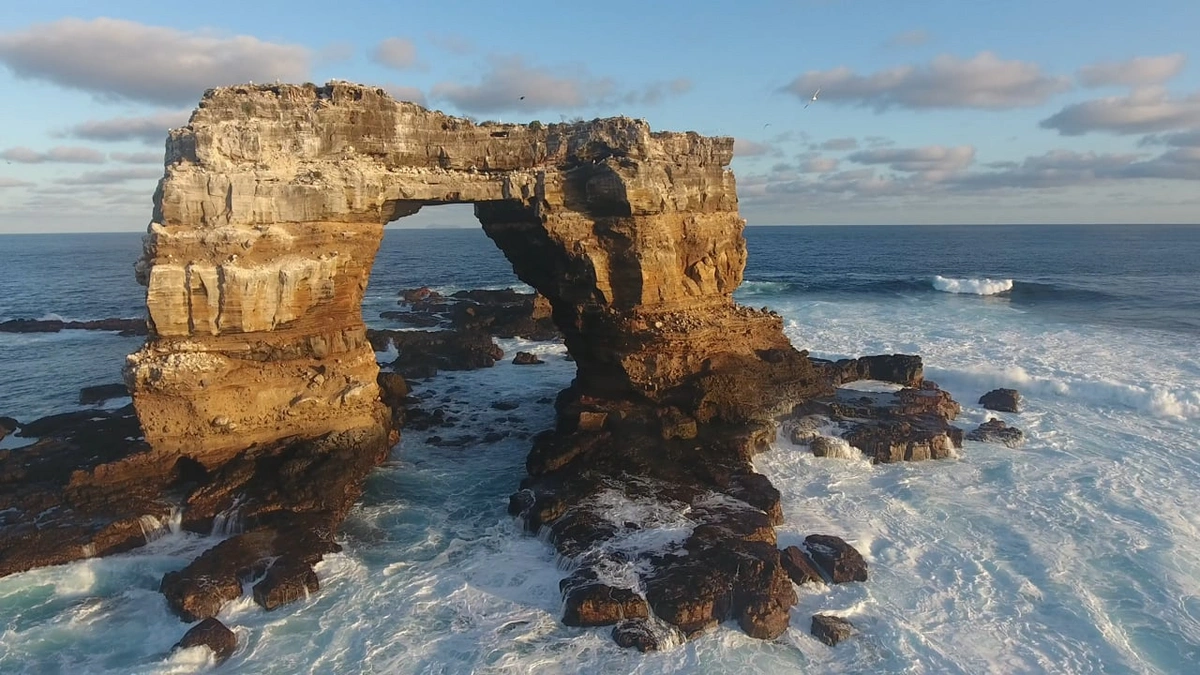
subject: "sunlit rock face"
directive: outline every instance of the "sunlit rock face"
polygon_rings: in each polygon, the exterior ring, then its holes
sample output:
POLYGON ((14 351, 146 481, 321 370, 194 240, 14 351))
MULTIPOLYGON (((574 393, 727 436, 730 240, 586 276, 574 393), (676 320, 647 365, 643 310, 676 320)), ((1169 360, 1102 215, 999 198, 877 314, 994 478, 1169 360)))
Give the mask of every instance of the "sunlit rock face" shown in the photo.
POLYGON ((700 420, 747 418, 780 397, 763 396, 763 379, 784 389, 812 374, 783 336, 778 316, 739 307, 730 296, 741 281, 747 254, 731 171, 732 139, 651 130, 644 121, 616 117, 575 124, 481 125, 392 99, 380 89, 339 83, 323 86, 238 86, 208 91, 186 127, 170 132, 166 172, 156 192, 154 215, 136 273, 146 288, 151 330, 146 346, 128 359, 126 375, 147 440, 157 450, 186 452, 211 467, 251 443, 387 424, 376 383, 377 367, 361 315, 362 299, 385 224, 430 204, 472 203, 485 231, 511 261, 516 275, 544 295, 579 367, 576 389, 589 395, 667 403, 700 420), (743 384, 765 401, 749 404, 743 384))

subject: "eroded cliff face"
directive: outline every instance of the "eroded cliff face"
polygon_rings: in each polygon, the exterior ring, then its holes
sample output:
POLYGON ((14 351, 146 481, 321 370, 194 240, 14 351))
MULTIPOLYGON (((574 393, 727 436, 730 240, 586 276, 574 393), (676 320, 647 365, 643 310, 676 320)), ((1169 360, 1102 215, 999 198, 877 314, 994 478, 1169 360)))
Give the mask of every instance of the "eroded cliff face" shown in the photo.
MULTIPOLYGON (((516 275, 550 301, 552 317, 577 365, 577 379, 558 396, 556 427, 537 436, 527 463, 529 474, 509 506, 533 531, 549 527, 549 540, 580 567, 564 584, 569 621, 597 626, 629 613, 653 614, 690 636, 732 617, 751 635, 773 639, 785 630, 795 595, 780 562, 773 527, 782 520, 778 493, 750 461, 774 437, 773 417, 830 386, 785 338, 779 316, 738 306, 732 299, 747 260, 730 161, 733 139, 651 131, 644 121, 616 118, 567 125, 480 125, 393 100, 376 88, 334 84, 230 87, 208 91, 187 127, 170 132, 166 167, 137 275, 146 285, 151 337, 128 361, 126 377, 152 455, 189 457, 201 476, 261 475, 272 517, 257 516, 257 527, 298 527, 315 544, 279 554, 290 561, 276 583, 300 593, 313 579, 310 564, 327 550, 346 501, 274 506, 333 464, 367 467, 385 457, 390 416, 380 400, 377 363, 361 317, 361 302, 385 223, 436 203, 473 203, 482 226, 511 262, 516 275), (687 511, 694 532, 669 552, 623 550, 627 524, 608 522, 603 506, 614 491, 629 499, 651 499, 687 511), (645 594, 600 583, 601 571, 636 559, 651 571, 638 573, 645 594), (314 449, 289 439, 320 439, 314 449), (292 482, 276 489, 275 473, 292 482)), ((233 574, 218 598, 202 589, 221 564, 230 571, 264 550, 257 539, 202 558, 162 584, 179 615, 195 618, 237 595, 241 587, 233 574)), ((198 500, 228 508, 240 487, 202 488, 198 500)), ((284 541, 270 532, 262 541, 284 541)))
POLYGON ((382 90, 349 84, 228 87, 208 91, 186 127, 170 132, 166 173, 155 195, 155 214, 138 267, 139 280, 146 284, 152 335, 143 349, 129 358, 126 376, 149 445, 161 451, 184 452, 212 467, 249 444, 385 424, 387 417, 379 401, 374 354, 366 339, 360 306, 384 224, 432 204, 473 202, 483 227, 512 263, 517 276, 546 296, 578 366, 577 390, 591 396, 671 403, 699 420, 747 418, 773 403, 753 381, 763 375, 785 390, 811 375, 784 337, 778 317, 737 306, 730 296, 741 281, 746 252, 731 171, 732 139, 651 131, 644 121, 616 118, 566 125, 479 125, 391 99, 382 90), (736 393, 715 395, 704 380, 742 378, 764 400, 749 407, 736 393))

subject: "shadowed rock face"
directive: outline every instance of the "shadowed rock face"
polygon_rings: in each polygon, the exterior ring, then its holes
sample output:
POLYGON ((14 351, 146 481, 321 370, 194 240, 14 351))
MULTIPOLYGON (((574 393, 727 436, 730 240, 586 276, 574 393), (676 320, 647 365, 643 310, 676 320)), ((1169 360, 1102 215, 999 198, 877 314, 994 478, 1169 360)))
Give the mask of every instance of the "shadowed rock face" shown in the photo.
POLYGON ((746 418, 745 402, 697 393, 696 377, 717 381, 763 365, 764 354, 797 362, 776 316, 736 306, 730 296, 742 279, 746 251, 731 171, 732 139, 652 131, 643 120, 613 118, 568 125, 480 125, 391 99, 382 90, 347 84, 228 87, 208 91, 186 127, 170 132, 166 173, 156 193, 154 217, 136 271, 146 287, 151 332, 145 347, 129 358, 125 375, 149 445, 160 451, 186 451, 207 466, 217 465, 250 443, 387 424, 376 381, 377 368, 361 316, 361 303, 384 224, 427 205, 472 202, 485 231, 510 259, 517 276, 544 295, 578 365, 577 390, 600 397, 670 402, 701 419, 746 418))

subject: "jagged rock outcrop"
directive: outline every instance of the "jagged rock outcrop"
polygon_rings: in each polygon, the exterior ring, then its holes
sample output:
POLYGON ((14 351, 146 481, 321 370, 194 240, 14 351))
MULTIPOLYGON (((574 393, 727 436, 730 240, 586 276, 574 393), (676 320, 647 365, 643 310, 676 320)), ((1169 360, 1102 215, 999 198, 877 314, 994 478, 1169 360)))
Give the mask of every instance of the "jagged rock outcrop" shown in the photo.
POLYGON ((1012 448, 1019 448, 1025 441, 1024 433, 1021 429, 1009 425, 998 419, 991 419, 981 424, 975 429, 967 433, 965 437, 968 440, 991 443, 999 443, 1012 448))
MULTIPOLYGON (((778 315, 737 306, 731 295, 742 279, 746 250, 730 161, 733 139, 651 131, 644 121, 622 118, 553 125, 481 125, 393 100, 379 89, 339 83, 322 87, 282 85, 230 87, 208 91, 186 127, 173 131, 138 274, 146 286, 151 332, 145 347, 130 357, 125 375, 148 443, 157 452, 187 455, 206 471, 219 473, 248 446, 358 429, 383 437, 390 418, 380 399, 375 358, 359 309, 384 224, 431 204, 472 202, 484 229, 509 259, 518 277, 541 293, 577 367, 576 381, 559 398, 557 427, 539 438, 528 461, 530 475, 511 505, 534 528, 551 527, 554 545, 588 569, 604 562, 587 558, 594 546, 619 534, 591 501, 606 489, 689 507, 693 532, 674 550, 649 554, 644 602, 657 616, 691 634, 733 617, 752 635, 772 638, 784 631, 795 596, 779 558, 772 526, 781 521, 778 492, 750 464, 774 434, 773 417, 830 386, 784 336, 778 315)), ((628 589, 613 588, 622 613, 643 605, 628 589)), ((245 566, 221 566, 231 593, 245 566)), ((612 618, 593 597, 591 622, 612 618)), ((407 362, 397 372, 418 376, 407 362)))
MULTIPOLYGON (((155 212, 137 273, 145 285, 152 333, 145 347, 130 358, 126 376, 149 443, 157 449, 186 450, 210 465, 252 442, 385 423, 375 380, 376 367, 361 318, 361 299, 385 223, 431 204, 473 202, 484 229, 509 258, 518 276, 546 297, 578 367, 581 388, 593 394, 667 401, 703 372, 710 378, 724 377, 772 350, 792 351, 775 316, 739 307, 732 300, 747 254, 731 171, 732 139, 651 131, 644 121, 621 118, 542 126, 480 125, 393 100, 380 89, 333 83, 324 87, 284 85, 228 87, 208 91, 186 127, 170 132, 166 173, 155 196, 155 212)), ((744 415, 734 400, 698 402, 705 416, 744 415)))
POLYGON ((988 392, 981 396, 979 400, 979 404, 988 409, 1003 412, 1020 412, 1022 401, 1020 394, 1017 390, 1005 388, 999 388, 988 392))

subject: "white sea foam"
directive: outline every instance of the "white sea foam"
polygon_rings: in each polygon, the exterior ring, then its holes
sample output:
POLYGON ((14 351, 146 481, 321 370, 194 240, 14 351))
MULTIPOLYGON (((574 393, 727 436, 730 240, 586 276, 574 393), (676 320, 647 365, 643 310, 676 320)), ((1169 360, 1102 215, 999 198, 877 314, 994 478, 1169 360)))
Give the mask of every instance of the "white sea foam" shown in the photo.
POLYGON ((992 295, 1013 290, 1013 279, 994 280, 989 278, 978 279, 962 278, 949 278, 938 275, 934 277, 933 284, 934 288, 940 291, 959 294, 992 295))
MULTIPOLYGON (((479 673, 906 672, 1192 672, 1200 635, 1200 440, 1200 362, 1187 335, 1063 325, 1002 303, 965 303, 937 293, 896 307, 894 299, 880 297, 848 306, 789 297, 773 298, 796 345, 824 358, 898 352, 923 354, 927 373, 965 405, 957 424, 968 428, 992 415, 975 404, 980 394, 999 386, 1015 386, 1026 399, 1023 413, 998 415, 1028 434, 1021 451, 992 444, 968 444, 959 460, 880 465, 820 458, 784 440, 754 461, 781 492, 785 522, 778 532, 779 546, 798 545, 812 532, 841 536, 861 550, 872 571, 868 583, 800 586, 790 629, 776 641, 754 641, 730 622, 687 644, 646 655, 613 646, 607 629, 573 629, 561 625, 560 569, 551 546, 527 534, 506 514, 507 498, 524 475, 530 435, 553 424, 551 397, 575 375, 559 344, 501 340, 508 356, 491 369, 442 375, 415 388, 427 407, 442 405, 459 421, 455 428, 405 432, 402 444, 374 475, 341 535, 345 550, 318 564, 321 593, 270 613, 246 599, 228 605, 219 617, 239 633, 240 650, 224 668, 232 672, 475 672, 479 673), (831 650, 806 634, 811 615, 826 612, 846 617, 857 626, 852 639, 831 650), (495 430, 511 434, 498 443, 445 449, 424 442, 430 435, 481 434, 495 430), (543 366, 514 366, 510 358, 517 349, 543 354, 543 366), (502 399, 520 403, 515 411, 496 411, 489 403, 502 399)), ((0 578, 0 611, 8 621, 0 639, 0 672, 188 672, 209 667, 167 652, 187 627, 169 614, 156 587, 164 572, 181 567, 212 539, 170 533, 138 552, 0 578)), ((657 522, 661 527, 630 531, 614 543, 632 550, 663 550, 688 533, 687 511, 632 500, 617 492, 601 495, 609 520, 657 522)), ((614 566, 604 573, 631 584, 631 569, 614 566)))

